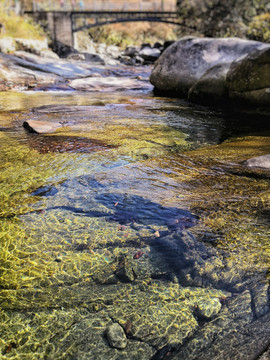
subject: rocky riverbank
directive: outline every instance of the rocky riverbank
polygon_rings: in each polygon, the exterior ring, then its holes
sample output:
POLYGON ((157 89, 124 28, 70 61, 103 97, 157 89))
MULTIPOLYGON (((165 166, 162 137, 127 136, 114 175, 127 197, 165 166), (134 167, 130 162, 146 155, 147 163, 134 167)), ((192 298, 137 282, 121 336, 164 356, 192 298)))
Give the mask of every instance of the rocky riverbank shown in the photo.
POLYGON ((0 91, 17 90, 75 90, 86 91, 101 90, 140 89, 151 88, 148 77, 149 75, 149 69, 138 69, 138 73, 136 76, 136 69, 132 72, 128 71, 128 68, 123 72, 123 66, 112 65, 100 65, 77 60, 43 57, 23 51, 16 51, 11 55, 0 53, 0 91))
POLYGON ((49 49, 47 43, 26 41, 18 38, 12 42, 0 40, 0 47, 3 51, 0 55, 0 90, 55 89, 89 91, 96 89, 114 89, 125 88, 129 89, 150 88, 148 76, 131 74, 124 81, 122 67, 129 65, 155 65, 150 78, 155 90, 171 96, 181 97, 195 103, 255 114, 270 115, 270 45, 256 41, 243 40, 238 38, 205 38, 185 37, 176 42, 157 43, 153 46, 144 43, 141 47, 131 46, 122 51, 116 46, 107 46, 103 44, 95 44, 89 40, 82 46, 78 40, 74 49, 60 44, 54 46, 55 53, 49 49), (117 81, 117 76, 122 77, 121 81, 117 81))
POLYGON ((117 46, 107 46, 104 44, 94 44, 89 40, 86 47, 78 46, 79 50, 58 44, 53 47, 55 52, 49 49, 47 41, 33 41, 21 39, 0 39, 0 76, 0 91, 17 90, 77 90, 81 91, 135 89, 151 89, 152 87, 149 82, 149 76, 150 70, 147 65, 153 64, 160 55, 164 46, 156 43, 153 47, 149 44, 145 44, 140 47, 131 46, 122 52, 117 46), (136 71, 136 65, 145 65, 136 71), (128 65, 132 65, 134 70, 130 71, 128 65))

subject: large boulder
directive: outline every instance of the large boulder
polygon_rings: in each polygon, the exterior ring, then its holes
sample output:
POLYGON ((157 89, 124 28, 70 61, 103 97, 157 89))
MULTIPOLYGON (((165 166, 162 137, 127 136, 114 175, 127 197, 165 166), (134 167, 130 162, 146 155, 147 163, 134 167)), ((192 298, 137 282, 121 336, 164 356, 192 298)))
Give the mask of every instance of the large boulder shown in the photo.
MULTIPOLYGON (((166 49, 157 61, 150 77, 150 81, 155 87, 155 89, 172 94, 176 96, 187 98, 192 101, 211 105, 218 102, 227 104, 234 97, 233 92, 237 89, 236 85, 241 77, 246 85, 247 81, 247 74, 255 80, 249 79, 249 87, 246 88, 250 94, 248 101, 254 95, 253 91, 263 88, 269 88, 270 84, 269 76, 263 74, 270 74, 269 58, 270 50, 270 46, 261 42, 245 40, 237 38, 205 38, 185 37, 176 42, 166 49), (248 60, 243 60, 250 54, 257 54, 248 56, 248 60), (264 80, 257 80, 258 76, 264 80), (252 68, 253 72, 248 71, 252 68), (231 75, 228 77, 228 71, 231 75)), ((268 90, 264 90, 265 97, 260 96, 261 103, 270 102, 268 90)), ((239 94, 243 95, 244 85, 240 85, 239 94)))
POLYGON ((244 58, 235 61, 232 64, 227 75, 227 86, 229 91, 229 95, 231 99, 236 105, 240 106, 242 105, 255 107, 268 108, 270 112, 270 44, 267 48, 255 50, 244 58))
POLYGON ((218 64, 212 67, 204 73, 198 81, 189 89, 188 94, 188 99, 193 102, 203 104, 209 104, 210 101, 214 103, 220 103, 224 104, 228 102, 228 90, 226 84, 226 77, 231 64, 230 62, 218 64))

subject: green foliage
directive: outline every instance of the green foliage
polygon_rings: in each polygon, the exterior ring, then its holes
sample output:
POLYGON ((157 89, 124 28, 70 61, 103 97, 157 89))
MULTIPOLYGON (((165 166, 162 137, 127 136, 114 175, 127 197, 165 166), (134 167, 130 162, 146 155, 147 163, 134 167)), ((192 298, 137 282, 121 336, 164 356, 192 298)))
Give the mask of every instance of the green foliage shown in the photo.
POLYGON ((8 13, 5 9, 2 3, 0 3, 0 22, 3 26, 0 36, 1 37, 26 38, 24 39, 44 39, 45 35, 41 27, 34 23, 32 19, 30 18, 15 15, 14 13, 8 13))
MULTIPOLYGON (((179 16, 183 25, 180 35, 196 35, 194 36, 202 35, 212 37, 222 37, 235 36, 243 38, 249 36, 248 32, 250 31, 249 26, 250 22, 256 17, 266 13, 268 1, 266 0, 226 0, 228 1, 220 0, 182 0, 179 5, 179 16)), ((268 26, 269 22, 259 25, 264 28, 268 26)), ((264 23, 263 16, 260 20, 264 23)), ((265 34, 262 38, 265 39, 265 34)))
POLYGON ((256 40, 264 42, 270 42, 270 13, 265 13, 254 17, 250 23, 249 22, 248 30, 247 34, 250 39, 256 40))
POLYGON ((153 44, 156 42, 163 42, 167 40, 172 40, 176 39, 175 26, 166 24, 153 24, 145 22, 133 23, 131 27, 129 23, 109 25, 98 28, 91 29, 89 33, 94 42, 99 43, 105 43, 108 45, 116 45, 124 48, 130 45, 140 45, 143 43, 149 43, 153 44))

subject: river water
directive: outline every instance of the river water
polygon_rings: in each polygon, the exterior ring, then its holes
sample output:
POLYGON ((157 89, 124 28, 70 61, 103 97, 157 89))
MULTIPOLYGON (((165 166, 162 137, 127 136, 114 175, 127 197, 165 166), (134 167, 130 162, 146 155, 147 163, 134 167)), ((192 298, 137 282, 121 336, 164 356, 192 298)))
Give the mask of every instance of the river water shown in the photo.
POLYGON ((266 119, 228 114, 193 105, 181 100, 154 95, 148 83, 143 89, 102 90, 89 92, 69 91, 10 92, 1 94, 0 111, 0 176, 1 308, 0 343, 2 359, 77 359, 238 359, 257 359, 270 344, 269 296, 270 235, 269 211, 269 172, 262 169, 249 169, 244 163, 248 158, 270 153, 270 127, 266 119), (50 134, 33 134, 24 129, 23 124, 28 119, 62 124, 60 129, 50 134), (120 324, 124 331, 114 345, 107 334, 108 328, 114 323, 120 324))

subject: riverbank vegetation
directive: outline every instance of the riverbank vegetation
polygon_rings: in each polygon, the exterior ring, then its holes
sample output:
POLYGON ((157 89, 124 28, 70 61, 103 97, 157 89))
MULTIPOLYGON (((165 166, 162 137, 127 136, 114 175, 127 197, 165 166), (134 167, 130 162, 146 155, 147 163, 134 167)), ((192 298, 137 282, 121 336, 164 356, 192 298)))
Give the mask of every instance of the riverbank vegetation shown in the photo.
POLYGON ((180 31, 181 36, 186 35, 189 30, 189 35, 215 37, 230 37, 234 36, 242 38, 247 38, 253 40, 257 40, 266 42, 270 42, 269 21, 270 23, 270 9, 268 0, 229 0, 225 2, 222 0, 192 0, 182 0, 179 4, 178 9, 180 19, 184 26, 180 31))
POLYGON ((270 42, 270 12, 269 12, 254 17, 252 21, 249 23, 248 32, 248 37, 252 39, 264 42, 270 42))
POLYGON ((169 40, 176 40, 177 36, 176 29, 174 25, 160 23, 157 27, 156 23, 144 22, 139 22, 137 23, 132 23, 132 26, 128 26, 124 23, 109 25, 97 28, 94 28, 89 31, 89 35, 95 43, 105 43, 108 45, 115 45, 119 46, 123 48, 130 45, 137 45, 139 46, 144 43, 148 43, 153 44, 156 42, 162 42, 169 40))
POLYGON ((34 39, 38 39, 38 40, 42 39, 46 36, 44 32, 41 27, 34 23, 32 19, 30 18, 17 15, 12 11, 8 11, 3 0, 0 3, 0 22, 1 26, 0 31, 0 38, 7 37, 17 38, 34 39))

